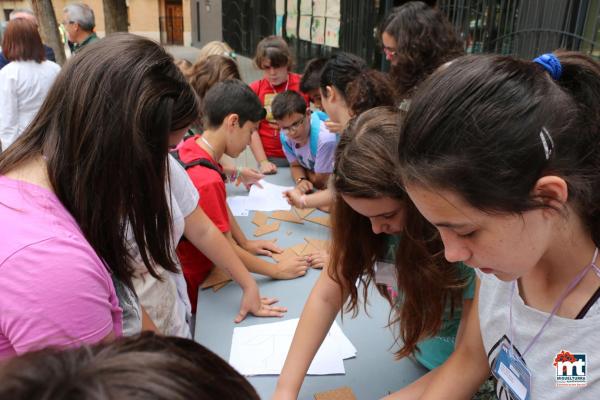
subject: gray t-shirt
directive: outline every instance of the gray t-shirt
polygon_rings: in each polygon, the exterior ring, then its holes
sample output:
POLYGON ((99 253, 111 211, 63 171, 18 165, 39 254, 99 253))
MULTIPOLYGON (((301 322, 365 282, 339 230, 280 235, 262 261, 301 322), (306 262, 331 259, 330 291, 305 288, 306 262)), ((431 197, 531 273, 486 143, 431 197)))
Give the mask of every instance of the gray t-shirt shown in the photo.
MULTIPOLYGON (((600 327, 600 314, 589 311, 583 319, 571 319, 554 316, 533 346, 523 358, 531 374, 531 400, 595 400, 600 399, 600 343, 597 332, 600 327)), ((491 368, 497 356, 503 339, 509 337, 509 315, 512 282, 503 282, 495 277, 477 272, 481 282, 479 297, 479 314, 481 334, 491 368)), ((518 354, 522 354, 547 319, 549 314, 525 305, 516 288, 513 300, 513 314, 514 348, 518 354)), ((505 388, 497 383, 496 391, 499 399, 513 399, 505 388)))

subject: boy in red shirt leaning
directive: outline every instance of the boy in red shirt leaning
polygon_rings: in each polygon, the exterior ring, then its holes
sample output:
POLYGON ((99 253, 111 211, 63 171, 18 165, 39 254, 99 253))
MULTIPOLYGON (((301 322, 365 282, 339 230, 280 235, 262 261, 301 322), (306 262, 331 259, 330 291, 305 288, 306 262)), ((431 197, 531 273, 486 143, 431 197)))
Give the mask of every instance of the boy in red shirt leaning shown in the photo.
MULTIPOLYGON (((179 148, 179 157, 183 163, 188 164, 202 159, 203 164, 187 168, 187 172, 200 195, 199 204, 213 222, 229 240, 235 251, 249 271, 268 276, 274 279, 290 279, 302 276, 306 273, 307 261, 305 257, 296 257, 274 264, 262 260, 254 255, 270 255, 272 251, 280 254, 281 250, 273 242, 261 240, 247 240, 228 207, 226 200, 225 175, 222 168, 217 162, 224 154, 234 158, 238 156, 250 142, 251 134, 256 131, 259 121, 265 117, 265 111, 258 98, 247 85, 238 80, 226 80, 215 85, 206 94, 203 105, 205 130, 202 136, 196 135, 186 140, 179 148)), ((182 240, 176 250, 181 262, 188 287, 188 291, 193 308, 196 304, 198 287, 210 272, 212 264, 202 253, 186 240, 182 240)))

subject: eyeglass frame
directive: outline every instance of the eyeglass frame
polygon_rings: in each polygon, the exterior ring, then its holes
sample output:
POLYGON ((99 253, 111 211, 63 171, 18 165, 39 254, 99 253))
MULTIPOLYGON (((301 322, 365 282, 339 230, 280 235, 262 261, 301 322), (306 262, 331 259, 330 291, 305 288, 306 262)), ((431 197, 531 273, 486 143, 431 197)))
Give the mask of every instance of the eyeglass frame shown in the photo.
POLYGON ((287 127, 280 127, 280 129, 285 132, 284 133, 288 134, 294 132, 295 132, 305 123, 307 115, 305 114, 304 113, 303 117, 298 120, 287 127))

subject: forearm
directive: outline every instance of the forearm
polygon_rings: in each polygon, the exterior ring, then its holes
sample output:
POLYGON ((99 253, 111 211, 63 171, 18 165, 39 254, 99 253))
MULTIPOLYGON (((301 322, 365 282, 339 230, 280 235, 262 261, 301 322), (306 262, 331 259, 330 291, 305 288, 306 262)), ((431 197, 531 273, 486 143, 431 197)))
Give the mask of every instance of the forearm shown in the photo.
POLYGON ((423 394, 426 389, 428 385, 430 385, 434 378, 437 373, 437 369, 435 369, 430 371, 424 375, 420 378, 408 385, 402 389, 391 394, 383 398, 382 400, 419 400, 423 394))
POLYGON ((151 331, 160 334, 160 332, 149 315, 148 314, 143 306, 139 306, 141 307, 142 316, 141 321, 142 319, 142 331, 151 331))
POLYGON ((199 206, 196 210, 185 219, 185 235, 188 240, 210 260, 216 265, 220 266, 226 269, 235 281, 239 283, 242 288, 255 283, 252 277, 232 248, 229 242, 222 233, 206 215, 199 206))
POLYGON ((328 182, 331 174, 327 173, 312 173, 312 174, 308 176, 310 177, 311 181, 314 185, 316 187, 320 189, 324 189, 328 186, 328 182))
POLYGON ((255 256, 247 251, 236 243, 230 235, 229 238, 230 242, 236 254, 241 260, 244 265, 248 271, 271 277, 272 278, 276 270, 274 265, 255 256))
POLYGON ((299 178, 307 178, 307 174, 305 168, 297 164, 293 164, 291 165, 290 166, 290 170, 292 178, 295 184, 297 184, 299 178))
POLYGON ((230 231, 232 236, 236 243, 244 249, 247 239, 241 228, 237 222, 230 209, 227 204, 227 209, 230 225, 230 231))
POLYGON ((252 132, 251 137, 250 148, 255 158, 258 163, 267 160, 267 157, 258 132, 252 132))
POLYGON ((321 345, 342 305, 341 288, 327 276, 327 272, 323 270, 317 283, 311 292, 303 310, 283 368, 277 384, 276 393, 281 394, 281 398, 296 398, 309 367, 316 353, 321 345), (330 295, 323 295, 326 291, 330 295))
POLYGON ((330 188, 310 194, 305 196, 305 208, 315 208, 328 206, 332 204, 334 200, 334 193, 330 188))

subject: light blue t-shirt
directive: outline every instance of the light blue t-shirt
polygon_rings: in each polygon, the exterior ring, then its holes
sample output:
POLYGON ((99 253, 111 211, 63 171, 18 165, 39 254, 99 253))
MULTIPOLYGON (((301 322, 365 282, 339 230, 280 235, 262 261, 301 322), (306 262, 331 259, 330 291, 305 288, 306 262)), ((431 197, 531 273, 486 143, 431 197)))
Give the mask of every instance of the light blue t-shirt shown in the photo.
POLYGON ((337 144, 337 135, 329 131, 323 121, 328 119, 327 115, 319 111, 313 111, 310 120, 310 127, 309 140, 302 147, 297 147, 298 143, 288 137, 280 130, 280 137, 284 153, 289 163, 296 162, 306 169, 318 173, 333 173, 335 149, 337 144))

